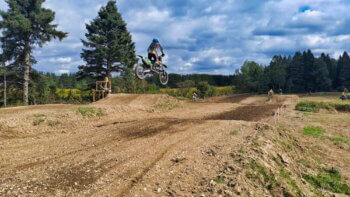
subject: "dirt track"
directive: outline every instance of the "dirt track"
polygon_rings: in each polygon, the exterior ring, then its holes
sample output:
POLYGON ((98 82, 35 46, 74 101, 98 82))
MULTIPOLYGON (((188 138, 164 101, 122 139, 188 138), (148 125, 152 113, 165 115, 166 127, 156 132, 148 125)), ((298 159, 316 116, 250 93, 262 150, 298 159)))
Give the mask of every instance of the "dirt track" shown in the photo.
POLYGON ((82 117, 74 111, 75 106, 35 107, 0 110, 0 181, 0 196, 7 195, 43 195, 68 196, 72 195, 91 196, 134 196, 138 195, 149 196, 159 195, 176 196, 180 195, 187 196, 191 194, 198 196, 204 193, 211 193, 206 185, 212 184, 209 178, 215 179, 217 173, 225 163, 219 154, 228 154, 233 150, 237 150, 256 134, 256 121, 270 122, 273 113, 286 99, 277 102, 261 104, 265 102, 265 97, 252 97, 248 95, 225 98, 216 103, 211 100, 207 102, 197 103, 179 102, 166 96, 148 95, 113 95, 108 98, 89 106, 103 109, 106 115, 99 117, 82 117), (33 121, 38 119, 38 114, 43 114, 44 123, 33 127, 33 121), (170 110, 162 108, 170 103, 176 106, 170 110), (57 121, 54 125, 48 124, 57 121))

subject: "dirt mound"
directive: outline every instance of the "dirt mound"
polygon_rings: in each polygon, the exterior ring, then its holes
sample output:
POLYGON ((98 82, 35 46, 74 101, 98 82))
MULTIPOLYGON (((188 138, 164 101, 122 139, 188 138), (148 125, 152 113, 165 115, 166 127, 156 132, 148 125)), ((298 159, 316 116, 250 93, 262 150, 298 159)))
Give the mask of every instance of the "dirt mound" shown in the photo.
POLYGON ((262 106, 242 106, 235 109, 231 111, 222 113, 208 118, 207 120, 235 120, 254 121, 258 121, 262 119, 273 115, 276 110, 281 106, 279 105, 264 105, 262 106))
POLYGON ((132 106, 153 106, 159 103, 165 102, 170 100, 175 101, 176 99, 167 95, 163 95, 139 94, 111 94, 106 98, 95 103, 94 105, 105 106, 123 105, 132 106))
POLYGON ((234 95, 226 96, 210 98, 208 99, 206 99, 202 102, 207 103, 238 103, 247 98, 251 96, 250 94, 236 94, 234 95))

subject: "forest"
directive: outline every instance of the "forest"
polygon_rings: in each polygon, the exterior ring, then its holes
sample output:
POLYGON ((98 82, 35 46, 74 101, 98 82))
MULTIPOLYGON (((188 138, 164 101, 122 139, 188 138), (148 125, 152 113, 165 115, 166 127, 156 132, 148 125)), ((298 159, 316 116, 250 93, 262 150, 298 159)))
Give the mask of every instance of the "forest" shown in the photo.
MULTIPOLYGON (((55 17, 55 11, 42 7, 43 1, 36 0, 23 2, 18 0, 7 0, 9 10, 0 12, 0 43, 1 47, 0 54, 0 75, 1 79, 0 86, 0 106, 11 106, 56 103, 90 102, 92 97, 92 90, 95 86, 95 81, 101 80, 108 77, 112 80, 113 93, 168 93, 175 96, 190 97, 192 92, 197 91, 201 97, 242 92, 257 93, 265 93, 271 89, 288 93, 298 93, 328 91, 342 91, 346 88, 350 89, 350 55, 346 52, 335 59, 324 53, 316 56, 309 50, 302 52, 297 52, 292 56, 278 55, 274 56, 268 65, 259 64, 253 60, 245 61, 240 69, 232 70, 232 75, 188 74, 183 75, 171 73, 169 82, 166 87, 160 85, 156 76, 150 76, 144 81, 136 80, 133 70, 138 61, 135 51, 135 45, 115 1, 110 1, 100 9, 96 17, 86 25, 86 38, 81 40, 84 47, 81 52, 81 57, 86 65, 77 65, 78 69, 77 73, 57 75, 53 73, 43 73, 32 68, 37 62, 34 53, 35 49, 43 47, 49 42, 55 39, 62 40, 68 36, 70 32, 58 31, 58 24, 53 24, 55 17), (225 91, 217 87, 228 87, 225 91), (169 90, 179 88, 181 91, 169 90)), ((178 68, 181 65, 170 65, 178 68)))

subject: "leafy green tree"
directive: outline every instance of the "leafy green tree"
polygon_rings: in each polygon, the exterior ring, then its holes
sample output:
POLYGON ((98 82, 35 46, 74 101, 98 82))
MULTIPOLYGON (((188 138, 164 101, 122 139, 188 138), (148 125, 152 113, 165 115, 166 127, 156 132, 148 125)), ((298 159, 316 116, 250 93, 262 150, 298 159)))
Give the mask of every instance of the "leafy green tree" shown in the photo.
POLYGON ((315 83, 316 91, 327 91, 331 90, 332 86, 332 82, 330 78, 329 79, 329 74, 327 66, 328 65, 324 62, 322 57, 315 59, 314 64, 315 69, 314 73, 315 79, 315 83))
POLYGON ((250 92, 261 92, 266 90, 267 89, 266 84, 267 86, 268 81, 267 77, 265 73, 264 67, 260 65, 253 61, 252 62, 248 61, 246 61, 242 67, 241 70, 244 80, 243 84, 244 84, 246 90, 250 92))
POLYGON ((23 89, 23 104, 28 106, 29 96, 28 94, 29 88, 31 64, 35 63, 35 59, 32 55, 34 48, 38 46, 41 47, 46 43, 57 38, 61 40, 67 36, 67 33, 57 30, 57 25, 51 23, 55 20, 55 14, 52 10, 41 7, 45 0, 5 0, 9 8, 7 11, 0 11, 0 14, 3 20, 0 21, 0 28, 2 31, 3 36, 1 38, 3 45, 3 49, 5 53, 11 55, 11 59, 15 59, 18 65, 22 66, 24 78, 23 89))
POLYGON ((199 92, 199 96, 203 98, 205 97, 207 93, 210 88, 210 85, 207 83, 209 82, 203 81, 201 83, 200 81, 197 85, 197 88, 199 92))
POLYGON ((78 73, 79 77, 84 77, 89 76, 100 80, 107 76, 111 79, 111 73, 125 71, 133 67, 137 61, 135 53, 135 47, 130 34, 127 29, 127 25, 118 11, 117 6, 115 1, 109 1, 106 6, 101 8, 97 17, 89 24, 85 24, 88 32, 86 35, 87 40, 81 40, 85 48, 84 48, 81 56, 87 64, 86 66, 79 66, 79 71, 78 73))

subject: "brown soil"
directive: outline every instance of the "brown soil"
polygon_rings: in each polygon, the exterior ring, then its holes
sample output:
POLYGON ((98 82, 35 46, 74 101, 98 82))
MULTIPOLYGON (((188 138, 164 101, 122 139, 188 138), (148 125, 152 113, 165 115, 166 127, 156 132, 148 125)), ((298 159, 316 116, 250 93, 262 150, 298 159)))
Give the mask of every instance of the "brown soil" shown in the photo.
MULTIPOLYGON (((85 106, 62 105, 54 106, 33 106, 0 110, 0 196, 220 196, 280 196, 284 195, 297 196, 299 192, 306 196, 312 196, 315 190, 300 178, 302 173, 316 173, 322 166, 315 161, 322 155, 323 167, 340 167, 344 177, 350 178, 349 147, 345 144, 334 145, 327 141, 316 147, 317 139, 306 139, 297 132, 311 120, 293 111, 295 96, 281 97, 266 103, 266 97, 243 95, 228 97, 213 98, 210 102, 205 101, 197 103, 181 102, 165 95, 113 95, 96 103, 85 106), (103 116, 83 116, 77 112, 76 107, 89 107, 100 108, 103 112, 103 116), (277 125, 273 120, 272 114, 281 104, 288 104, 288 109, 277 125), (261 175, 251 167, 253 162, 265 167, 267 175, 261 175), (280 178, 279 173, 282 167, 290 173, 290 180, 280 178), (309 165, 318 165, 314 170, 297 162, 305 158, 309 165), (277 178, 271 182, 265 176, 277 178), (323 151, 323 144, 328 152, 323 151), (290 186, 291 179, 295 185, 290 186), (327 153, 333 156, 328 159, 327 153)), ((343 121, 337 124, 337 130, 330 126, 327 130, 341 132, 344 137, 350 136, 349 123, 343 121)), ((347 120, 349 116, 341 116, 347 120)))

